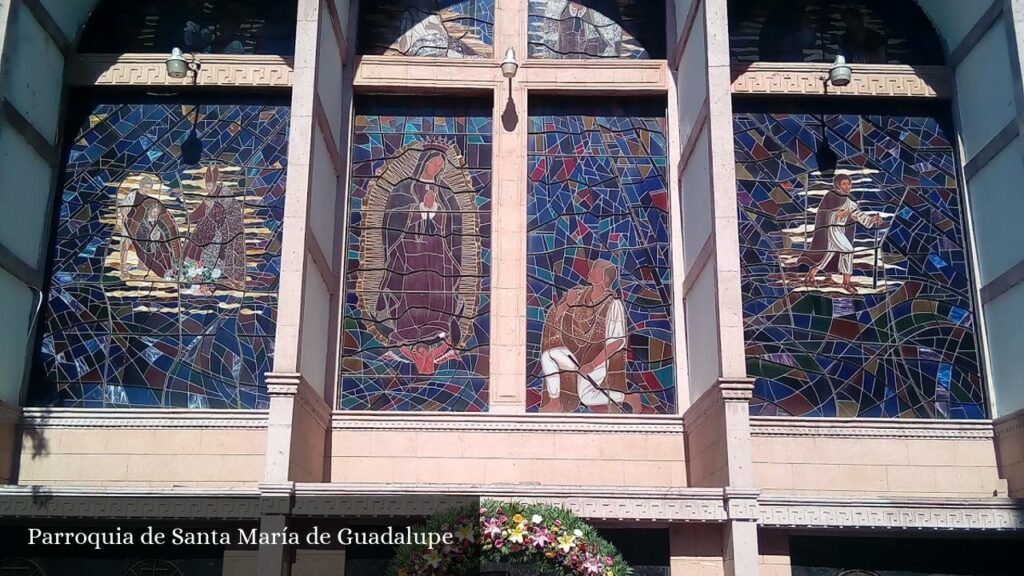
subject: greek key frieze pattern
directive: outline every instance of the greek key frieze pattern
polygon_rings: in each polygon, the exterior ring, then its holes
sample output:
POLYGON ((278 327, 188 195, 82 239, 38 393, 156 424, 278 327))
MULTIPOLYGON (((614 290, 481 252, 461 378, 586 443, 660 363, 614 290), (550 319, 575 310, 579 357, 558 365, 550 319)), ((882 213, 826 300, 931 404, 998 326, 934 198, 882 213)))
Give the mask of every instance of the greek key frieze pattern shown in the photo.
MULTIPOLYGON (((77 60, 71 74, 71 83, 80 86, 189 86, 193 81, 191 74, 185 79, 170 78, 166 73, 166 68, 163 56, 110 56, 84 55, 77 60)), ((291 87, 293 80, 293 64, 291 58, 250 56, 220 56, 201 61, 197 84, 203 86, 291 87)))
POLYGON ((1024 513, 1012 506, 1001 507, 989 506, 980 507, 914 506, 875 506, 859 504, 818 504, 798 505, 783 503, 762 502, 760 504, 760 524, 769 527, 806 527, 821 528, 844 527, 887 529, 908 529, 1020 530, 1024 528, 1024 513))
POLYGON ((900 66, 890 70, 883 66, 875 66, 861 72, 855 69, 850 85, 840 88, 831 86, 826 90, 824 79, 828 72, 828 66, 778 65, 733 67, 733 94, 829 95, 850 96, 946 98, 952 98, 952 75, 943 68, 919 71, 905 70, 900 66))

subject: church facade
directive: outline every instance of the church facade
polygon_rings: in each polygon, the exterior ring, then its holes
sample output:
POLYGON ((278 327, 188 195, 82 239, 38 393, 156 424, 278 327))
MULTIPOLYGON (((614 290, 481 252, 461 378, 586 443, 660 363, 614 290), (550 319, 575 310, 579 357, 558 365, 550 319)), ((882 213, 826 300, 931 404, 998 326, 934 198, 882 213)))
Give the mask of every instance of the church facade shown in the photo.
MULTIPOLYGON (((394 520, 400 534, 440 503, 515 502, 560 506, 598 532, 639 575, 889 576, 1014 574, 1024 526, 1024 368, 1017 326, 1024 317, 1024 249, 1014 209, 1024 175, 1024 4, 1018 0, 179 0, 11 0, 0 3, 0 260, 0 527, 0 575, 379 574, 395 566, 389 546, 313 545, 306 536, 394 520), (124 541, 155 527, 177 541, 156 546, 124 541)), ((492 567, 495 574, 531 573, 526 568, 492 567)))

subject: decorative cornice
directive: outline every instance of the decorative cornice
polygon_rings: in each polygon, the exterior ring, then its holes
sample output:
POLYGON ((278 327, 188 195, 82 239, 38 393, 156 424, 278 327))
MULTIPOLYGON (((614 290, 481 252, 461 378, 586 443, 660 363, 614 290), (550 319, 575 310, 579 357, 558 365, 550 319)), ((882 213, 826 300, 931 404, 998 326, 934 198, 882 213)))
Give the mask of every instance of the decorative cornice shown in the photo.
POLYGON ((265 379, 269 396, 294 396, 298 394, 300 386, 304 381, 302 375, 298 373, 275 373, 271 372, 266 374, 265 379))
POLYGON ((730 488, 724 488, 725 505, 729 520, 753 522, 757 522, 760 516, 758 498, 760 494, 760 490, 754 490, 730 488))
POLYGON ((0 486, 0 517, 116 519, 126 518, 149 519, 218 519, 257 520, 261 513, 260 492, 255 490, 218 490, 181 488, 165 489, 116 489, 97 487, 0 486))
MULTIPOLYGON (((471 90, 491 91, 507 82, 493 59, 459 59, 427 58, 405 59, 383 56, 364 55, 356 57, 353 85, 359 90, 366 92, 420 93, 424 90, 437 93, 471 90)), ((516 79, 517 84, 534 91, 579 93, 608 91, 659 94, 667 91, 671 78, 666 60, 624 60, 620 59, 564 60, 526 59, 519 68, 516 79)))
POLYGON ((726 402, 748 402, 752 397, 754 387, 752 379, 720 378, 716 383, 702 394, 686 411, 683 416, 684 424, 688 429, 696 426, 709 414, 715 409, 720 407, 726 402))
POLYGON ((827 90, 823 80, 828 74, 830 65, 811 63, 753 63, 749 64, 734 64, 732 68, 733 83, 732 94, 796 95, 862 96, 885 97, 914 97, 951 99, 953 95, 953 75, 951 69, 943 66, 919 66, 852 64, 853 74, 851 83, 845 87, 829 86, 827 90))
POLYGON ((653 415, 643 416, 588 414, 561 415, 541 414, 510 415, 504 414, 453 414, 359 412, 335 411, 332 418, 334 430, 390 430, 443 432, 447 431, 520 432, 608 433, 683 434, 682 418, 677 415, 653 415))
POLYGON ((993 421, 994 432, 996 437, 1003 437, 1021 433, 1024 429, 1024 409, 1021 409, 1001 417, 993 421))
MULTIPOLYGON (((162 54, 81 54, 74 60, 69 76, 69 83, 78 86, 169 86, 192 88, 193 78, 174 79, 167 76, 165 63, 167 56, 162 54)), ((197 86, 202 87, 221 86, 244 87, 273 87, 286 88, 292 86, 294 62, 292 57, 257 55, 204 55, 198 56, 201 64, 197 86)))
POLYGON ((808 498, 780 495, 762 496, 759 501, 761 527, 834 528, 980 530, 1024 530, 1024 514, 1019 501, 1007 498, 995 498, 968 500, 922 499, 808 498))
POLYGON ((94 429, 109 428, 158 429, 202 428, 225 429, 261 429, 267 427, 268 417, 268 410, 203 410, 181 409, 101 409, 79 408, 22 408, 22 425, 27 429, 52 428, 90 428, 94 429))
POLYGON ((0 425, 8 425, 17 424, 21 418, 22 408, 20 407, 6 402, 0 401, 0 425))
POLYGON ((819 437, 854 438, 932 439, 967 440, 991 439, 994 435, 992 422, 988 420, 966 421, 914 420, 851 418, 811 418, 751 416, 750 421, 752 437, 819 437))
MULTIPOLYGON (((582 517, 592 520, 723 522, 728 519, 722 489, 702 488, 647 489, 629 487, 543 486, 510 484, 478 485, 432 484, 296 484, 295 515, 308 517, 331 516, 403 515, 402 507, 414 507, 424 505, 419 496, 458 496, 551 504, 566 507, 582 517)), ((414 514, 416 510, 410 509, 407 513, 414 514)))

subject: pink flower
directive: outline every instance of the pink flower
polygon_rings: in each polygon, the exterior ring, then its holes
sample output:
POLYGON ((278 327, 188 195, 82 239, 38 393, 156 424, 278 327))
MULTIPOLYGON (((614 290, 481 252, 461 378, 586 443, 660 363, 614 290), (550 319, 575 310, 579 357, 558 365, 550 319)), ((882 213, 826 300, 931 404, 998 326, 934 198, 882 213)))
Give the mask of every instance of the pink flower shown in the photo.
POLYGON ((484 535, 493 539, 500 537, 502 529, 500 520, 495 518, 491 518, 484 521, 483 530, 484 535))
POLYGON ((494 547, 499 549, 503 547, 504 543, 504 541, 500 538, 494 541, 494 547))
POLYGON ((605 562, 606 566, 612 566, 614 563, 613 559, 610 557, 605 557, 605 562))
POLYGON ((583 562, 582 567, 588 575, 597 575, 601 574, 601 564, 598 557, 588 554, 585 561, 583 562))
POLYGON ((546 529, 540 528, 528 536, 528 541, 530 546, 538 548, 543 548, 554 542, 554 538, 549 533, 546 529))

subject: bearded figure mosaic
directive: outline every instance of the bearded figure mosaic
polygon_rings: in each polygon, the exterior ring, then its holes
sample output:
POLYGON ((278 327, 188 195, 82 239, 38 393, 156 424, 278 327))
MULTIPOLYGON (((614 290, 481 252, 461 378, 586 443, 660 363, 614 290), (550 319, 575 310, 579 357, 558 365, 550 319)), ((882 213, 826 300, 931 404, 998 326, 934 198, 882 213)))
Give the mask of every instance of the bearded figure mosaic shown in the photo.
POLYGON ((358 114, 353 154, 355 163, 350 211, 349 262, 346 280, 349 289, 345 318, 341 406, 346 409, 477 411, 487 409, 487 276, 489 265, 490 116, 483 116, 483 110, 472 106, 460 110, 448 109, 453 115, 415 116, 375 114, 358 114))
POLYGON ((756 379, 752 414, 767 415, 911 418, 985 418, 986 412, 961 193, 958 187, 953 148, 943 124, 934 118, 840 114, 784 114, 746 113, 735 116, 740 241, 748 373, 756 379))
POLYGON ((529 175, 527 267, 527 405, 530 412, 674 413, 675 409, 674 364, 671 313, 671 280, 667 202, 664 106, 619 102, 586 105, 554 101, 530 108, 541 111, 529 118, 529 175))
POLYGON ((276 313, 289 108, 255 105, 206 105, 191 107, 151 104, 103 105, 92 107, 69 152, 51 261, 50 291, 45 313, 40 372, 47 385, 36 388, 41 403, 80 407, 121 406, 160 406, 218 408, 259 408, 267 405, 262 376, 270 369, 276 313), (203 151, 200 164, 181 164, 181 144, 194 138, 203 151))

